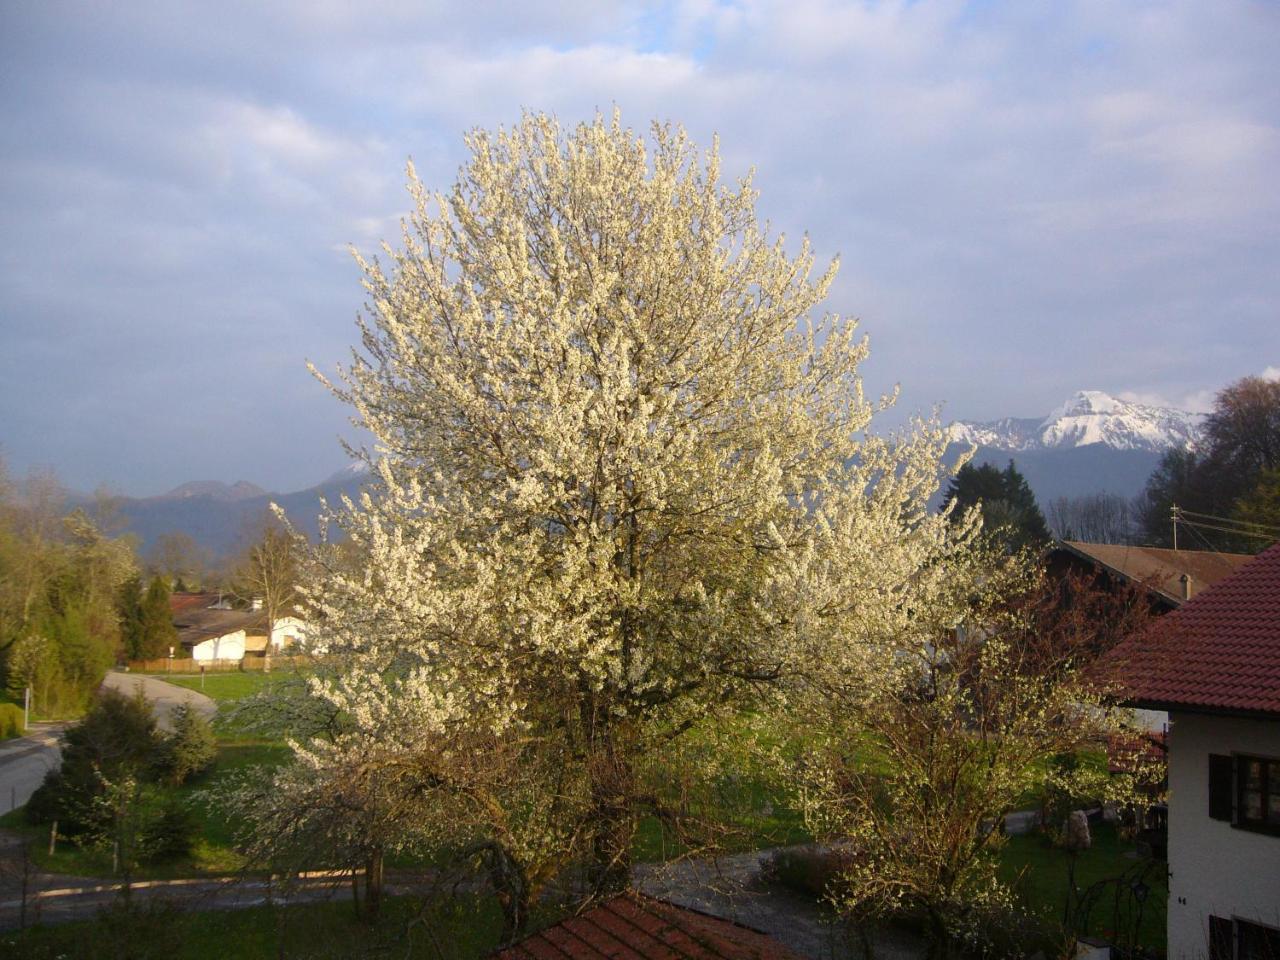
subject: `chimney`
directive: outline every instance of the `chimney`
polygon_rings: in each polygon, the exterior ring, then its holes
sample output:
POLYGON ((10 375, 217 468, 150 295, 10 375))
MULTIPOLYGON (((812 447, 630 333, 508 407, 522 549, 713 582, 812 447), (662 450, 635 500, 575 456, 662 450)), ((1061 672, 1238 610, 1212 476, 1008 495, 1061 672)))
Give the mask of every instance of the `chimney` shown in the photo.
POLYGON ((1183 600, 1189 600, 1192 596, 1192 579, 1189 574, 1183 573, 1180 578, 1182 586, 1183 600))

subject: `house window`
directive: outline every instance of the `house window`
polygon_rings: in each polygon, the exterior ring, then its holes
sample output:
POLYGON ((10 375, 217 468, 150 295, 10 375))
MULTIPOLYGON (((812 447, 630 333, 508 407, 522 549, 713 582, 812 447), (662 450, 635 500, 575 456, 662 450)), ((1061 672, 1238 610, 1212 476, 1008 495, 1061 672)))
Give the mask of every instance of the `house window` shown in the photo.
POLYGON ((1210 917, 1210 960, 1280 960, 1280 930, 1236 918, 1210 917))
POLYGON ((1280 760, 1246 755, 1210 755, 1209 781, 1210 818, 1229 821, 1238 828, 1280 834, 1280 760))
POLYGON ((1237 821, 1238 825, 1250 827, 1267 827, 1280 830, 1280 761, 1247 756, 1236 756, 1238 793, 1237 821))

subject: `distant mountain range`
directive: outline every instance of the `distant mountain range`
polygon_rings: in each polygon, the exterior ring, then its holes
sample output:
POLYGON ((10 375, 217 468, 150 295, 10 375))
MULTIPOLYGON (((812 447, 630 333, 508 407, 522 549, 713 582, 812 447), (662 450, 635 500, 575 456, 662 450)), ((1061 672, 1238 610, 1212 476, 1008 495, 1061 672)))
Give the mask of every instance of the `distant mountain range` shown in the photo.
POLYGON ((140 498, 121 497, 115 501, 131 532, 137 536, 144 555, 164 533, 184 532, 217 557, 228 557, 241 547, 251 525, 273 502, 279 504, 295 527, 313 536, 317 533, 321 498, 336 502, 343 494, 354 495, 368 476, 361 464, 352 464, 313 487, 290 493, 270 493, 244 480, 230 485, 217 481, 199 481, 184 484, 159 496, 140 498))
POLYGON ((1100 391, 1080 391, 1044 418, 1009 418, 987 422, 957 421, 949 426, 952 441, 1009 451, 1058 450, 1101 444, 1115 450, 1133 450, 1160 453, 1171 447, 1188 447, 1196 443, 1203 420, 1202 415, 1118 399, 1100 391))
MULTIPOLYGON (((1196 414, 1121 400, 1099 391, 1080 391, 1044 418, 1008 418, 987 422, 957 421, 950 425, 948 456, 953 463, 966 449, 976 446, 975 462, 1003 466, 1011 459, 1025 475, 1043 509, 1056 497, 1106 492, 1131 497, 1139 493, 1167 447, 1195 444, 1203 417, 1196 414)), ((228 484, 217 481, 192 481, 154 498, 121 498, 117 503, 132 532, 139 537, 144 553, 165 533, 184 532, 217 556, 229 556, 240 547, 248 524, 276 501, 298 528, 314 536, 322 497, 332 502, 345 494, 354 495, 369 476, 363 464, 357 461, 312 487, 292 493, 270 493, 247 481, 228 484)))
POLYGON ((1043 510, 1055 498, 1104 492, 1132 498, 1140 492, 1165 451, 1171 447, 1191 447, 1197 442, 1203 422, 1203 415, 1119 399, 1100 391, 1080 391, 1045 417, 1011 418, 985 422, 956 421, 948 427, 951 441, 949 456, 958 457, 963 450, 977 446, 974 463, 1002 466, 1012 459, 1028 481, 1043 510))

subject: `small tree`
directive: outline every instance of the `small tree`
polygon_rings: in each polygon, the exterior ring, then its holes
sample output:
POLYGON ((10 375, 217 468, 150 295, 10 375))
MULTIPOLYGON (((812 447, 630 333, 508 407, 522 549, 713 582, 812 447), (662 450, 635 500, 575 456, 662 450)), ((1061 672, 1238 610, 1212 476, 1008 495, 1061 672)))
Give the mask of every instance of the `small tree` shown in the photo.
POLYGON ((147 778, 156 766, 158 742, 155 719, 146 700, 140 694, 131 698, 112 690, 103 690, 86 715, 65 732, 60 769, 51 770, 27 807, 27 815, 38 822, 58 819, 61 829, 71 834, 100 828, 100 795, 109 783, 113 789, 147 778))
POLYGON ((272 651, 272 636, 277 621, 293 611, 298 602, 298 587, 302 554, 297 535, 275 514, 267 513, 258 518, 249 529, 251 539, 236 563, 232 577, 232 587, 245 603, 261 603, 266 619, 267 642, 264 653, 268 670, 272 651))
POLYGON ((163 740, 159 764, 169 784, 177 786, 202 773, 212 765, 217 755, 217 742, 210 724, 202 715, 188 704, 181 704, 172 711, 171 718, 172 731, 163 740))
POLYGON ((850 687, 835 678, 816 687, 807 729, 818 733, 798 770, 798 803, 816 836, 843 844, 849 856, 829 895, 839 911, 859 925, 908 914, 923 918, 933 957, 947 957, 957 944, 979 937, 983 921, 1008 910, 1010 894, 996 878, 997 852, 1003 842, 1001 819, 1026 796, 1051 789, 1066 797, 1133 802, 1160 772, 1137 766, 1123 776, 1109 777, 1104 766, 1066 762, 1045 766, 1046 758, 1100 749, 1130 718, 1109 699, 1106 678, 1097 671, 1100 656, 1146 620, 1149 608, 1138 591, 1103 592, 1081 578, 1062 585, 1041 580, 1019 561, 992 557, 985 563, 950 568, 954 581, 918 609, 913 631, 898 636, 883 666, 887 683, 869 689, 850 687))

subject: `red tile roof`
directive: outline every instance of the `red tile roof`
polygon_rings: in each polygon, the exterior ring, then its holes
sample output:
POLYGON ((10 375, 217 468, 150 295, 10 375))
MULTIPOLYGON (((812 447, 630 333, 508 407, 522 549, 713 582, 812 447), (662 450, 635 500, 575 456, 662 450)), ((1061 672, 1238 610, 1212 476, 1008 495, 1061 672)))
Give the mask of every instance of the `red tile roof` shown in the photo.
POLYGON ((205 592, 175 592, 170 595, 169 602, 171 612, 175 615, 189 610, 206 609, 210 607, 221 599, 220 594, 205 592))
POLYGON ((1121 644, 1115 652, 1120 677, 1134 704, 1165 709, 1187 708, 1214 712, 1280 715, 1280 544, 1274 545, 1235 572, 1154 623, 1146 632, 1121 644))
POLYGON ((798 955, 769 936, 746 927, 632 892, 612 898, 580 915, 558 923, 492 955, 498 960, 799 960, 798 955))

